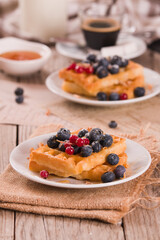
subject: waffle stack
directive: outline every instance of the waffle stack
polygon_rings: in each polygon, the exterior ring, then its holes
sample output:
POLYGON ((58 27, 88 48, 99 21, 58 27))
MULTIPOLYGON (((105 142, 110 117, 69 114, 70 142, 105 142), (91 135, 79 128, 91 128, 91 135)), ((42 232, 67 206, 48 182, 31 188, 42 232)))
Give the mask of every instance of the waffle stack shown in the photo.
POLYGON ((126 148, 126 144, 125 139, 116 136, 112 136, 113 142, 110 147, 103 147, 101 151, 92 153, 89 157, 83 157, 79 154, 74 155, 70 155, 57 149, 53 149, 45 145, 41 144, 37 149, 32 149, 30 154, 29 165, 29 169, 35 172, 39 172, 45 169, 49 174, 53 174, 60 177, 73 177, 77 179, 87 179, 93 181, 100 181, 102 174, 108 171, 113 171, 119 165, 123 165, 126 169, 127 165, 127 156, 125 152, 126 148), (116 165, 110 165, 106 160, 107 156, 112 153, 116 153, 119 157, 119 163, 116 165))
POLYGON ((137 87, 144 87, 145 83, 144 81, 143 68, 141 65, 136 63, 132 61, 129 61, 128 65, 125 67, 121 67, 120 70, 117 74, 110 74, 107 76, 103 78, 99 78, 94 74, 88 74, 84 72, 82 73, 78 73, 73 70, 69 70, 65 68, 61 70, 60 69, 59 76, 60 78, 64 79, 64 81, 62 85, 62 89, 67 92, 74 93, 72 94, 84 95, 88 97, 94 97, 96 96, 98 92, 104 92, 107 94, 111 94, 109 93, 115 92, 119 94, 125 93, 127 94, 129 99, 134 98, 134 89, 137 87))

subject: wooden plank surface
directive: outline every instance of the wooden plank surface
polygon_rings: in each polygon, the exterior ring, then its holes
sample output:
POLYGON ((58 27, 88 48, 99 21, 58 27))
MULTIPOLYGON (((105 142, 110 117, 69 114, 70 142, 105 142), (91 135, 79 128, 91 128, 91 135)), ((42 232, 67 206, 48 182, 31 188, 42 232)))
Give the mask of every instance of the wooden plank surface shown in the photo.
MULTIPOLYGON (((101 222, 58 217, 43 216, 16 212, 16 214, 12 211, 0 210, 0 239, 28 239, 41 239, 45 240, 56 239, 60 240, 63 239, 75 239, 79 240, 92 239, 106 239, 131 240, 133 239, 156 240, 160 239, 160 233, 159 229, 160 219, 160 209, 156 209, 151 211, 138 208, 133 212, 127 215, 123 220, 123 225, 116 225, 106 224, 101 222)), ((160 98, 156 96, 156 100, 150 100, 143 104, 131 105, 119 109, 109 108, 104 110, 96 108, 96 117, 95 114, 95 108, 91 107, 81 106, 76 104, 64 103, 67 110, 62 112, 55 108, 56 114, 61 118, 67 121, 74 123, 76 118, 79 117, 79 123, 85 126, 92 122, 98 124, 98 126, 106 126, 110 119, 118 116, 119 130, 123 131, 128 124, 128 130, 132 132, 136 132, 141 123, 152 122, 148 132, 159 137, 160 126, 159 128, 160 118, 158 112, 160 102, 160 98), (154 114, 150 114, 151 107, 154 108, 154 114), (145 107, 145 114, 143 114, 143 110, 145 107), (104 119, 104 112, 107 117, 104 119)), ((3 171, 7 164, 8 164, 9 154, 16 144, 16 126, 12 126, 0 125, 0 143, 2 147, 0 150, 0 171, 3 171)), ((44 66, 43 71, 28 77, 18 78, 18 81, 38 83, 44 83, 46 76, 54 70, 56 70, 68 64, 70 59, 61 56, 53 50, 53 57, 46 66, 44 66)), ((149 51, 135 60, 147 67, 154 69, 160 72, 160 68, 159 64, 160 60, 160 55, 149 51)), ((35 127, 23 126, 18 126, 18 141, 19 143, 27 139, 35 127)), ((150 187, 149 194, 158 194, 158 187, 150 187)), ((5 75, 5 78, 10 80, 17 81, 17 78, 12 78, 5 75)), ((158 177, 158 173, 154 176, 158 177)))

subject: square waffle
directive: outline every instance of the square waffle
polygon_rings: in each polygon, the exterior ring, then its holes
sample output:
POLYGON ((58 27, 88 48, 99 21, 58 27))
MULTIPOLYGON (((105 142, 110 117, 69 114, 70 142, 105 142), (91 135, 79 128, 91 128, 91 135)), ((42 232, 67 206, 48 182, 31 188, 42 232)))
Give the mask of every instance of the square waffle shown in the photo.
POLYGON ((119 155, 119 163, 116 165, 111 165, 106 162, 104 164, 97 166, 94 168, 88 171, 84 171, 80 174, 79 175, 75 175, 74 177, 79 180, 84 180, 97 181, 97 182, 101 181, 101 176, 106 172, 110 171, 114 171, 115 168, 119 165, 121 165, 125 167, 126 168, 128 167, 127 160, 127 154, 125 153, 123 153, 119 155))
MULTIPOLYGON (((84 73, 78 74, 74 71, 72 70, 68 70, 65 68, 59 71, 59 77, 67 81, 67 82, 74 83, 78 86, 79 86, 83 93, 84 90, 84 94, 86 93, 91 96, 96 96, 98 92, 103 91, 104 93, 104 90, 114 86, 120 85, 123 86, 127 81, 131 81, 136 79, 139 77, 143 78, 143 67, 139 64, 136 63, 132 61, 129 61, 129 63, 125 68, 121 68, 119 73, 115 74, 109 74, 109 75, 105 77, 100 79, 94 74, 90 74, 84 73)), ((65 86, 63 84, 63 89, 66 90, 65 86)))
POLYGON ((84 171, 88 171, 99 165, 101 165, 105 163, 106 162, 106 158, 110 153, 114 153, 118 155, 123 154, 126 149, 126 143, 124 138, 121 138, 116 136, 112 136, 113 138, 113 144, 109 147, 104 147, 100 152, 91 154, 91 155, 87 157, 83 157, 79 154, 75 155, 68 155, 67 153, 60 151, 57 149, 52 149, 50 148, 46 145, 40 144, 40 146, 36 149, 32 149, 30 154, 29 165, 29 169, 32 171, 39 172, 44 169, 48 171, 50 174, 54 174, 61 177, 66 177, 78 175, 82 173, 84 171))

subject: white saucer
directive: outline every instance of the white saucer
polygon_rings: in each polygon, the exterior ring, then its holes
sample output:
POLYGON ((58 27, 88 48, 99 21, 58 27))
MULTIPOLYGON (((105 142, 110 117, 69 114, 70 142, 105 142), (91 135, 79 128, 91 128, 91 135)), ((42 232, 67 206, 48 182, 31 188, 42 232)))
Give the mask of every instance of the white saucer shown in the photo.
MULTIPOLYGON (((135 58, 143 54, 146 50, 146 46, 145 42, 141 39, 137 37, 130 35, 122 33, 120 34, 119 35, 118 40, 116 46, 120 46, 118 48, 122 47, 123 48, 125 44, 126 44, 130 43, 131 47, 128 52, 124 52, 123 55, 124 58, 131 59, 135 58), (134 48, 132 47, 133 45, 134 47, 134 48)), ((56 50, 61 54, 67 57, 80 60, 85 60, 87 55, 91 52, 93 53, 93 51, 98 55, 101 56, 101 55, 103 56, 100 51, 95 51, 90 49, 85 48, 85 49, 77 47, 71 44, 66 43, 60 43, 60 42, 56 44, 56 50)), ((107 52, 107 46, 105 49, 105 52, 107 52)), ((110 47, 108 47, 108 50, 110 50, 110 47)), ((121 55, 119 54, 117 53, 117 55, 121 55)), ((112 54, 115 55, 115 54, 116 53, 112 54)), ((77 38, 78 40, 78 35, 77 38)))
POLYGON ((56 187, 69 188, 83 189, 92 188, 97 188, 110 186, 120 184, 127 182, 136 178, 145 172, 149 167, 151 163, 151 157, 148 151, 144 147, 137 143, 131 140, 126 139, 127 148, 126 152, 128 156, 128 161, 129 167, 126 173, 126 178, 108 183, 99 183, 85 184, 86 181, 82 181, 71 178, 63 178, 57 177, 53 175, 47 179, 44 179, 40 177, 39 173, 37 173, 30 171, 28 166, 30 161, 26 159, 30 156, 30 148, 37 148, 39 143, 41 142, 45 144, 50 136, 56 133, 50 133, 52 134, 47 134, 36 137, 25 141, 19 145, 11 152, 10 159, 11 166, 19 173, 25 177, 33 181, 44 184, 56 187), (70 183, 63 183, 59 181, 69 180, 70 183))
POLYGON ((62 90, 61 86, 63 81, 64 80, 60 79, 57 72, 52 73, 47 79, 46 81, 46 85, 50 91, 68 100, 82 104, 88 105, 99 106, 110 106, 121 105, 143 101, 153 97, 160 93, 160 75, 156 72, 147 68, 144 68, 144 69, 145 82, 152 85, 152 90, 147 90, 145 96, 142 97, 125 100, 113 101, 100 101, 92 99, 90 99, 86 97, 74 94, 68 93, 62 90))
POLYGON ((2 57, 0 57, 0 69, 10 74, 18 76, 30 74, 40 70, 47 61, 51 55, 51 52, 50 48, 43 44, 28 41, 17 38, 11 37, 7 37, 5 38, 1 38, 0 41, 0 54, 3 53, 11 51, 34 51, 40 54, 41 58, 36 59, 32 60, 19 61, 7 59, 2 57))

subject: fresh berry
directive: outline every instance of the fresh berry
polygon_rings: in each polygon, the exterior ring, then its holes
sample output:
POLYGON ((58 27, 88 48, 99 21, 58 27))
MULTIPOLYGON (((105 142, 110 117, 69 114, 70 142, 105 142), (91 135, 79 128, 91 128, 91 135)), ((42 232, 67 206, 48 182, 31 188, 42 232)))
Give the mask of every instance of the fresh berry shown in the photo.
POLYGON ((93 67, 91 66, 85 68, 85 72, 88 74, 92 74, 94 71, 93 67))
POLYGON ((90 64, 90 61, 88 60, 83 60, 82 63, 85 63, 90 64))
POLYGON ((93 69, 93 73, 96 74, 97 68, 98 70, 99 64, 97 63, 95 63, 92 65, 93 69))
POLYGON ((40 176, 45 179, 48 178, 49 174, 48 171, 44 170, 43 169, 40 173, 40 176))
POLYGON ((71 135, 69 139, 70 143, 75 143, 78 137, 77 135, 71 135))
POLYGON ((81 147, 79 147, 76 145, 73 146, 74 150, 74 155, 75 155, 81 152, 81 147))
POLYGON ((97 68, 96 73, 97 77, 100 78, 100 79, 105 77, 108 76, 108 72, 107 68, 103 67, 105 66, 101 66, 97 68))
POLYGON ((85 134, 85 138, 88 138, 89 140, 89 132, 85 134))
POLYGON ((142 87, 138 87, 134 89, 134 93, 135 97, 141 97, 145 95, 145 88, 142 87))
POLYGON ((90 142, 88 138, 83 138, 84 144, 85 145, 89 145, 90 143, 90 142))
POLYGON ((76 63, 72 63, 67 69, 68 70, 75 70, 76 66, 76 63))
POLYGON ((100 141, 102 139, 103 135, 103 131, 99 128, 94 128, 90 131, 89 136, 90 143, 91 142, 96 141, 100 141))
POLYGON ((112 65, 109 65, 108 69, 111 74, 117 74, 119 71, 119 66, 116 64, 112 65))
POLYGON ((59 141, 58 143, 57 138, 54 134, 54 136, 50 137, 47 142, 48 147, 55 149, 56 148, 59 146, 59 141))
POLYGON ((114 172, 116 176, 117 179, 123 178, 124 176, 124 174, 126 170, 124 166, 120 165, 119 165, 115 168, 114 172))
POLYGON ((72 146, 68 146, 65 150, 66 153, 70 155, 73 155, 74 153, 74 148, 72 146))
POLYGON ((105 134, 104 136, 103 134, 102 141, 101 139, 100 144, 104 147, 110 147, 112 144, 113 143, 113 139, 111 135, 105 134))
POLYGON ((59 150, 63 152, 65 152, 65 144, 64 143, 60 143, 58 147, 59 150))
POLYGON ((107 99, 107 94, 103 92, 98 92, 96 98, 100 101, 106 101, 107 99))
POLYGON ((99 66, 103 66, 107 68, 109 64, 109 61, 105 58, 101 58, 98 62, 99 66))
POLYGON ((93 141, 95 142, 92 142, 91 147, 92 145, 93 152, 99 152, 102 148, 101 144, 97 141, 93 141))
POLYGON ((70 130, 69 130, 65 128, 61 128, 57 133, 57 136, 58 140, 62 141, 69 140, 70 136, 71 135, 70 130))
POLYGON ((24 91, 22 88, 17 88, 14 93, 16 93, 14 94, 18 96, 23 95, 24 91))
POLYGON ((81 150, 81 155, 82 157, 86 157, 90 156, 93 152, 93 150, 91 146, 90 145, 86 145, 82 147, 81 150))
POLYGON ((95 54, 89 54, 86 59, 92 63, 95 63, 97 60, 97 58, 95 54))
POLYGON ((121 95, 120 93, 120 100, 127 100, 128 99, 128 95, 126 93, 122 93, 121 95))
POLYGON ((23 95, 19 95, 21 96, 16 97, 15 101, 19 104, 23 103, 24 99, 23 95))
POLYGON ((82 138, 78 138, 77 137, 76 144, 78 147, 82 147, 84 144, 84 142, 82 138))
POLYGON ((71 143, 69 141, 65 141, 64 144, 65 150, 66 148, 71 146, 71 143))
POLYGON ((84 71, 84 70, 83 66, 76 65, 78 66, 75 67, 75 71, 78 73, 83 73, 84 71))
POLYGON ((119 162, 119 156, 116 154, 112 153, 108 155, 107 158, 107 162, 112 165, 117 165, 119 162))
POLYGON ((119 66, 121 66, 122 58, 116 55, 112 57, 110 61, 110 64, 114 65, 115 64, 119 66))
POLYGON ((80 138, 84 137, 87 132, 88 134, 88 130, 84 129, 83 129, 79 131, 78 136, 80 138))
POLYGON ((117 126, 118 125, 116 121, 112 120, 113 121, 109 121, 111 122, 107 125, 111 128, 116 128, 117 126))
POLYGON ((101 177, 102 182, 105 183, 114 181, 115 179, 116 178, 114 173, 109 171, 110 172, 105 172, 101 177))
POLYGON ((127 59, 123 59, 122 57, 120 67, 126 67, 128 65, 129 61, 127 59))
POLYGON ((114 101, 120 100, 119 99, 119 94, 114 92, 110 94, 109 99, 109 100, 114 101))

